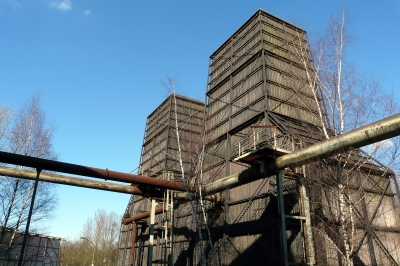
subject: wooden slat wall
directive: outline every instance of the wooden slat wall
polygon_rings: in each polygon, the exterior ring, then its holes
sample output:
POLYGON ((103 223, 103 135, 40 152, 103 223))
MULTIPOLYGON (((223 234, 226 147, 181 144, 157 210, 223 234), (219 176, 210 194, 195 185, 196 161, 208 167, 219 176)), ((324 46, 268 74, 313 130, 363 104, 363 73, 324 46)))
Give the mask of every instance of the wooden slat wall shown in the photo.
POLYGON ((178 156, 178 149, 175 122, 177 115, 184 168, 185 172, 191 172, 196 161, 196 156, 198 156, 202 141, 201 137, 204 126, 205 104, 202 102, 177 95, 176 100, 177 103, 176 114, 173 96, 171 95, 147 118, 146 128, 144 142, 142 149, 141 162, 140 166, 141 172, 145 175, 157 176, 164 171, 180 172, 181 170, 179 163, 176 159, 178 156))
MULTIPOLYGON (((313 75, 309 60, 298 56, 299 51, 308 52, 305 31, 263 11, 259 10, 220 47, 212 54, 207 92, 207 119, 203 125, 204 107, 200 102, 192 102, 186 98, 178 99, 178 113, 181 126, 181 144, 187 148, 183 152, 185 171, 192 171, 201 143, 201 134, 204 126, 206 134, 206 155, 203 165, 203 182, 211 182, 246 169, 247 165, 230 161, 233 155, 233 145, 252 133, 249 125, 276 125, 279 132, 289 135, 289 144, 295 150, 322 140, 319 129, 320 123, 316 100, 309 85, 307 73, 313 75)), ((260 180, 226 191, 224 204, 206 202, 207 222, 212 234, 218 263, 225 265, 261 264, 277 265, 282 264, 277 197, 276 179, 273 175, 267 180, 260 180)), ((367 207, 367 216, 356 217, 355 222, 359 224, 377 211, 371 225, 379 229, 373 237, 372 243, 378 265, 391 265, 390 261, 378 243, 382 243, 397 262, 400 258, 399 214, 394 205, 394 198, 391 188, 382 194, 389 181, 386 177, 361 170, 348 179, 347 194, 356 200, 355 208, 363 215, 363 201, 367 207)), ((177 156, 177 140, 173 130, 175 111, 171 106, 171 99, 166 99, 148 118, 141 162, 142 169, 152 169, 151 173, 160 173, 168 169, 178 173, 180 169, 176 161, 164 155, 177 156)), ((174 211, 175 222, 174 265, 198 265, 201 261, 199 238, 192 208, 188 202, 174 211)), ((320 211, 329 222, 336 224, 340 223, 338 205, 338 188, 314 185, 311 197, 313 212, 320 211)), ((303 229, 299 220, 286 219, 286 233, 290 263, 302 263, 305 259, 305 242, 303 229)), ((287 215, 304 216, 299 180, 284 179, 284 208, 287 215)), ((318 261, 323 264, 334 265, 344 264, 335 246, 315 231, 314 235, 318 261)), ((365 238, 360 244, 359 259, 367 265, 371 264, 371 245, 365 238)), ((128 262, 130 243, 123 244, 121 239, 131 238, 128 225, 121 234, 119 254, 128 262)), ((130 214, 149 209, 148 200, 131 204, 130 214)), ((203 220, 201 226, 204 245, 208 261, 211 265, 211 256, 203 220)), ((307 176, 319 179, 335 173, 332 168, 326 172, 307 171, 307 176)), ((361 241, 366 232, 364 227, 357 226, 354 239, 361 241)), ((365 162, 376 174, 383 170, 373 162, 365 162)), ((147 239, 144 239, 144 255, 141 266, 147 263, 147 239)), ((154 247, 154 258, 161 257, 161 244, 154 247)), ((353 153, 353 163, 362 159, 362 155, 353 153)), ((160 243, 160 236, 155 236, 156 243, 160 243)), ((198 202, 194 202, 199 213, 200 207, 198 202)), ((304 174, 300 167, 295 172, 304 174)), ((161 221, 160 214, 156 220, 161 221)))

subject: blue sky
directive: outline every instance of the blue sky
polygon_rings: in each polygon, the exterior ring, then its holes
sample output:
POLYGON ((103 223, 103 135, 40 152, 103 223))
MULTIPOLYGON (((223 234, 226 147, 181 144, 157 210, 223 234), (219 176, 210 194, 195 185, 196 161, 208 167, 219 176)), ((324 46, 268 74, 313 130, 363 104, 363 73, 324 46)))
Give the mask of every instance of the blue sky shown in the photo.
MULTIPOLYGON (((358 38, 351 49, 351 59, 361 69, 378 77, 386 89, 395 91, 400 89, 400 79, 398 63, 400 59, 400 0, 372 1, 350 1, 346 2, 313 0, 293 1, 160 1, 105 1, 91 0, 85 1, 65 0, 61 1, 43 0, 0 0, 0 103, 16 109, 28 98, 37 92, 41 93, 43 107, 49 119, 59 126, 54 141, 54 147, 61 161, 130 173, 138 165, 146 118, 168 94, 159 82, 168 75, 177 76, 182 94, 201 100, 205 100, 205 95, 209 56, 240 26, 259 8, 304 28, 311 38, 318 32, 322 33, 332 13, 338 11, 344 3, 352 17, 349 31, 358 38)), ((129 199, 128 195, 71 187, 58 186, 60 202, 55 218, 50 224, 49 235, 71 238, 79 237, 83 223, 99 208, 113 210, 122 215, 129 199)))

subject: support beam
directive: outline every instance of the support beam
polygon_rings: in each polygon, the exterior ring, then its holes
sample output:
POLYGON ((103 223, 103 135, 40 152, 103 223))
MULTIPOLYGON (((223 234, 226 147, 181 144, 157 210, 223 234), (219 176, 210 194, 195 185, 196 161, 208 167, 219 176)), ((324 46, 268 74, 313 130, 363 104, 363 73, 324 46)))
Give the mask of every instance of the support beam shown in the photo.
POLYGON ((34 182, 34 186, 32 195, 31 200, 30 207, 24 235, 20 253, 19 257, 18 266, 22 266, 23 264, 23 262, 26 244, 28 240, 29 236, 29 229, 32 216, 37 189, 39 181, 40 174, 42 170, 43 169, 36 169, 37 174, 34 182))
POLYGON ((171 198, 170 211, 170 229, 171 227, 169 240, 170 244, 170 254, 168 260, 168 264, 169 266, 173 266, 174 247, 174 193, 171 193, 171 198))
POLYGON ((151 199, 150 221, 149 233, 149 237, 148 256, 148 261, 147 265, 150 266, 152 265, 153 255, 154 234, 155 213, 155 209, 156 201, 153 199, 151 199))
MULTIPOLYGON (((304 178, 300 178, 301 185, 300 188, 304 209, 305 223, 305 227, 307 242, 306 242, 308 258, 307 261, 308 261, 310 266, 314 266, 316 263, 315 259, 315 255, 314 242, 311 227, 311 217, 310 206, 309 195, 309 191, 306 187, 304 178)), ((307 177, 305 176, 306 170, 305 172, 305 167, 303 164, 303 169, 304 177, 307 177)))
POLYGON ((287 239, 286 230, 286 218, 284 206, 283 189, 283 175, 281 171, 276 175, 277 183, 277 187, 278 197, 277 195, 278 203, 278 211, 280 216, 281 226, 280 225, 281 233, 281 242, 283 261, 285 266, 289 266, 288 255, 287 239))

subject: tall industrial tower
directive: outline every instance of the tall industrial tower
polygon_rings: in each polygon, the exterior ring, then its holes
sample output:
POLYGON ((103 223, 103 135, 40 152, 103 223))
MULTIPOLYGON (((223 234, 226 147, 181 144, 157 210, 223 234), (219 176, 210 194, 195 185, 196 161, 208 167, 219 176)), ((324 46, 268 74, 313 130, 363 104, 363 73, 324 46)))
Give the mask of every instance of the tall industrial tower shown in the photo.
MULTIPOLYGON (((346 264, 343 254, 351 238, 353 248, 351 256, 354 265, 400 265, 400 223, 392 189, 394 172, 360 150, 352 150, 320 161, 294 166, 238 187, 227 189, 218 195, 209 195, 203 201, 199 201, 199 191, 194 192, 191 203, 181 194, 165 192, 158 201, 166 206, 157 210, 154 225, 154 232, 150 230, 146 214, 150 207, 150 200, 140 197, 131 197, 124 218, 135 222, 121 226, 118 265, 201 265, 204 257, 209 265, 342 265, 346 264)), ((266 160, 301 149, 324 139, 322 125, 326 122, 323 102, 311 77, 315 74, 304 30, 260 9, 253 15, 211 55, 205 103, 179 96, 179 104, 174 104, 172 95, 149 116, 141 155, 140 174, 157 178, 181 180, 182 172, 176 159, 178 146, 174 124, 177 113, 182 136, 184 172, 189 173, 189 184, 199 187, 228 176, 259 169, 266 160), (180 111, 175 112, 175 106, 179 106, 180 111)))

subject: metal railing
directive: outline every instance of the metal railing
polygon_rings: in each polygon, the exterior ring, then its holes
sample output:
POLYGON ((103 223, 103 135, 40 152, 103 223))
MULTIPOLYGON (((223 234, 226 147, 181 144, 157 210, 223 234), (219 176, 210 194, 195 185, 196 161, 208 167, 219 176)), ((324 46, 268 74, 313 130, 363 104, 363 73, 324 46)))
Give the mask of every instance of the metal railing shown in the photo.
POLYGON ((291 151, 293 150, 291 141, 289 136, 277 131, 276 127, 272 126, 252 126, 253 132, 251 135, 246 137, 234 145, 234 147, 231 158, 236 158, 241 156, 247 153, 258 149, 263 146, 269 146, 276 150, 277 149, 281 149, 291 151), (257 132, 257 128, 261 128, 263 129, 257 132))

